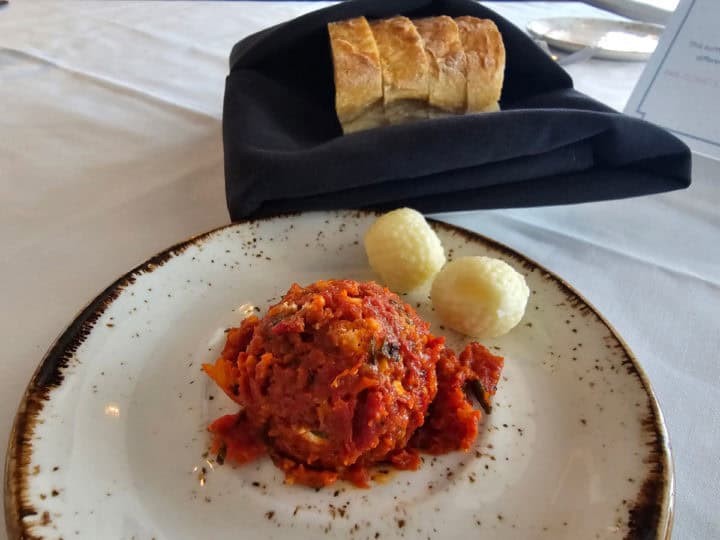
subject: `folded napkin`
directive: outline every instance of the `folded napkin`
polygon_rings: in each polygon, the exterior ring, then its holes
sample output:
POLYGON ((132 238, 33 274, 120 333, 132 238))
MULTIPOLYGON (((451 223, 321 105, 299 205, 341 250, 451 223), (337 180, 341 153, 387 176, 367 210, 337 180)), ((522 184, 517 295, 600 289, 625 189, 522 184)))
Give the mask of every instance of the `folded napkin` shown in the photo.
POLYGON ((353 0, 322 9, 247 37, 236 45, 231 54, 231 70, 226 82, 223 123, 227 204, 232 219, 290 211, 318 209, 410 206, 425 212, 574 203, 627 197, 685 188, 690 184, 690 152, 686 145, 665 130, 641 120, 625 116, 573 89, 571 77, 515 26, 473 0, 353 0), (326 23, 363 15, 370 19, 396 16, 470 15, 494 20, 501 32, 507 52, 501 112, 443 118, 343 135, 334 110, 333 70, 326 23))

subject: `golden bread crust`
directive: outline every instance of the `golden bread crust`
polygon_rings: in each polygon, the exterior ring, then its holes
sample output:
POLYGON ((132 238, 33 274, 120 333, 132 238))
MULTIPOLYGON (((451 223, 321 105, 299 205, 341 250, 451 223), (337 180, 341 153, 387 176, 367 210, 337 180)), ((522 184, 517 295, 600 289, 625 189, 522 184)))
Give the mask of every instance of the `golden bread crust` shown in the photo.
POLYGON ((467 102, 466 58, 460 37, 458 26, 454 20, 447 16, 438 16, 413 21, 423 41, 429 64, 429 103, 432 108, 453 113, 465 113, 467 102))
POLYGON ((355 120, 381 103, 383 96, 382 77, 379 53, 376 43, 368 22, 363 16, 357 18, 328 24, 332 54, 336 95, 335 99, 337 116, 343 126, 355 120))
POLYGON ((467 62, 467 112, 481 112, 493 107, 500 98, 504 78, 505 58, 505 50, 501 35, 493 21, 469 16, 463 16, 455 19, 457 23, 467 62))
POLYGON ((411 20, 403 16, 398 16, 390 18, 371 22, 371 27, 379 50, 382 68, 384 102, 386 106, 401 100, 415 100, 427 102, 429 90, 429 71, 427 58, 421 37, 411 20))
POLYGON ((503 83, 505 64, 505 48, 499 31, 492 21, 469 16, 453 19, 447 16, 430 17, 413 21, 402 15, 370 22, 363 17, 328 24, 334 72, 336 112, 345 134, 386 125, 458 114, 497 111, 503 83))

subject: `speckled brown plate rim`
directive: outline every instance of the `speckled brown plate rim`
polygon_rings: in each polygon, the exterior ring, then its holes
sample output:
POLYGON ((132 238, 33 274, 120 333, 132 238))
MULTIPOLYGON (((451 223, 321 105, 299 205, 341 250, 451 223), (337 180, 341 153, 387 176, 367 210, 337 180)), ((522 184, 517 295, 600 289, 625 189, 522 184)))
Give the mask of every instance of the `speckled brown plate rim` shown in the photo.
MULTIPOLYGON (((26 489, 32 450, 31 440, 37 420, 52 389, 61 385, 64 377, 62 372, 70 357, 84 341, 107 308, 137 276, 153 271, 194 245, 199 245, 225 229, 241 225, 299 216, 303 213, 284 213, 256 219, 248 219, 219 227, 174 245, 152 257, 120 277, 91 301, 53 343, 32 376, 18 408, 9 439, 5 464, 4 504, 7 534, 10 540, 43 540, 26 529, 23 518, 38 514, 23 495, 26 489)), ((674 511, 674 472, 668 435, 661 410, 647 375, 628 346, 619 334, 591 303, 564 280, 535 261, 504 245, 480 234, 433 219, 428 219, 433 225, 466 237, 470 241, 481 243, 501 252, 531 270, 536 269, 542 272, 542 277, 555 283, 574 306, 583 305, 607 328, 622 347, 626 357, 625 363, 629 373, 638 377, 648 397, 651 413, 643 425, 654 437, 650 452, 654 466, 642 485, 638 498, 629 511, 629 539, 666 540, 671 539, 674 511)), ((349 214, 352 218, 378 214, 372 211, 340 210, 335 215, 349 214)))

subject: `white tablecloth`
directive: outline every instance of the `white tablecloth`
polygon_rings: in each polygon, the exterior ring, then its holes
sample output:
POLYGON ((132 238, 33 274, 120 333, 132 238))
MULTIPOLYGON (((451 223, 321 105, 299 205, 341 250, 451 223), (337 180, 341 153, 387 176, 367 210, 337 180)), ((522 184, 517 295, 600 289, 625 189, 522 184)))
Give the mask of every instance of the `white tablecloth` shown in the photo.
MULTIPOLYGON (((254 31, 322 5, 318 3, 42 2, 15 0, 0 12, 0 343, 0 441, 6 440, 21 393, 47 347, 84 304, 119 275, 161 249, 191 235, 228 222, 224 198, 220 118, 228 52, 235 41, 254 31)), ((702 161, 696 165, 693 186, 687 191, 623 201, 533 209, 488 211, 441 215, 447 221, 482 232, 518 249, 563 276, 593 302, 621 332, 648 371, 665 413, 674 451, 677 487, 675 538, 700 539, 720 538, 718 503, 720 431, 720 180, 718 171, 702 161)), ((643 65, 592 60, 569 68, 579 89, 621 109, 643 65)), ((569 4, 491 4, 518 25, 538 16, 591 13, 592 8, 569 4)))

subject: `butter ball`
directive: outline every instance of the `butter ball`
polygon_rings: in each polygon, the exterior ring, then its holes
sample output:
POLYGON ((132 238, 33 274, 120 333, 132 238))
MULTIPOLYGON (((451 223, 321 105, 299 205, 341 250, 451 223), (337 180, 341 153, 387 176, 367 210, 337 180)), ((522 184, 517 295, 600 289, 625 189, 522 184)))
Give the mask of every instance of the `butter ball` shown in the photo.
POLYGON ((445 253, 440 240, 421 213, 409 208, 402 208, 382 215, 371 226, 364 238, 364 244, 371 268, 381 277, 384 285, 397 292, 405 292, 416 288, 426 282, 438 272, 445 262, 445 253))
POLYGON ((524 315, 530 291, 523 276, 502 260, 483 256, 461 257, 449 263, 438 273, 432 284, 431 297, 433 306, 443 322, 453 329, 466 335, 478 338, 492 338, 505 334, 518 324, 524 315))

